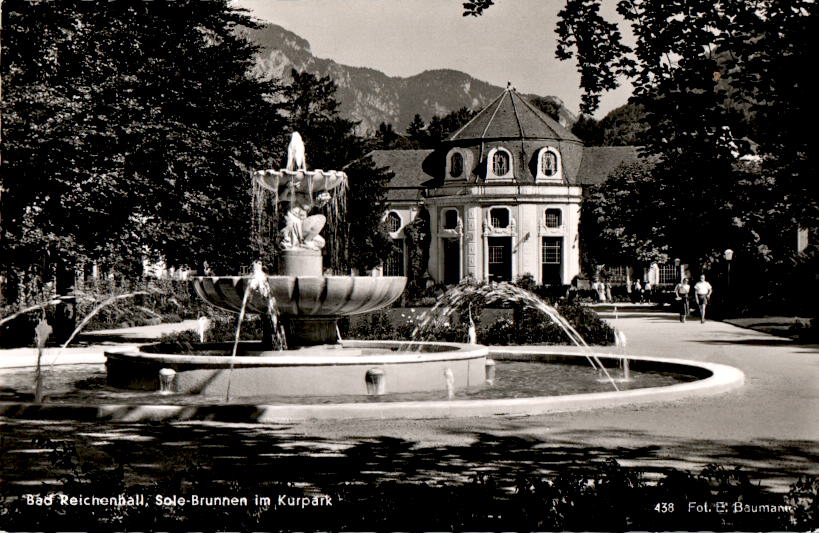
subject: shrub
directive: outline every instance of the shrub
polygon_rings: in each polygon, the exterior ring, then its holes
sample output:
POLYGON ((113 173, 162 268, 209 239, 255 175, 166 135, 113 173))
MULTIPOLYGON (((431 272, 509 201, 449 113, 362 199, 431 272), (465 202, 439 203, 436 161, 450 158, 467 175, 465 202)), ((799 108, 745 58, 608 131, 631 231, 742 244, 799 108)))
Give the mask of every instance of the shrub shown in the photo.
MULTIPOLYGON (((487 345, 540 344, 570 344, 570 340, 560 327, 545 319, 538 311, 524 308, 519 314, 518 323, 511 317, 501 317, 486 325, 480 325, 477 329, 478 342, 487 345)), ((402 315, 401 318, 396 318, 396 312, 378 311, 356 321, 346 332, 342 330, 343 337, 361 340, 412 340, 412 334, 417 318, 402 315)), ((561 313, 589 344, 607 345, 613 343, 613 330, 591 310, 579 305, 564 305, 559 308, 561 313)), ((428 330, 422 340, 445 342, 468 342, 468 319, 467 312, 453 313, 450 319, 428 330)), ((480 309, 475 309, 473 320, 479 324, 480 309)))
MULTIPOLYGON (((212 318, 205 335, 205 342, 210 343, 229 343, 234 342, 238 315, 224 314, 212 318)), ((187 330, 163 335, 159 338, 159 343, 152 348, 153 352, 161 353, 166 350, 172 353, 192 351, 192 346, 200 341, 198 332, 187 330)), ((240 340, 260 340, 262 336, 262 321, 260 317, 255 315, 247 315, 243 321, 240 333, 240 340)))
MULTIPOLYGON (((321 469, 308 468, 296 473, 290 463, 274 463, 288 475, 295 475, 306 484, 314 485, 341 505, 297 513, 276 506, 176 507, 159 505, 95 507, 89 506, 31 506, 16 494, 0 500, 0 513, 8 530, 98 529, 231 530, 290 529, 379 530, 456 530, 671 531, 813 531, 819 526, 816 514, 817 481, 804 479, 792 485, 789 494, 774 494, 749 481, 747 473, 709 465, 700 475, 668 468, 655 484, 640 469, 623 467, 614 459, 590 461, 559 467, 551 474, 539 474, 520 468, 518 476, 493 470, 475 474, 464 480, 416 482, 402 480, 399 475, 356 476, 357 470, 327 479, 333 462, 321 469), (784 512, 714 512, 689 512, 689 502, 787 506, 784 512)), ((253 501, 253 494, 297 493, 296 488, 279 476, 272 479, 266 469, 215 478, 207 456, 193 446, 167 451, 161 461, 168 474, 150 479, 133 479, 127 453, 112 454, 106 446, 90 460, 71 442, 37 437, 29 446, 47 451, 51 470, 61 473, 54 490, 67 494, 163 494, 236 495, 253 501), (101 467, 99 456, 107 459, 101 467)), ((380 462, 366 453, 360 459, 362 467, 380 462)), ((359 464, 358 455, 343 458, 359 464)), ((401 463, 392 474, 401 473, 401 463)))
MULTIPOLYGON (((546 320, 537 310, 523 309, 517 321, 507 318, 500 318, 487 327, 478 329, 478 339, 482 344, 493 345, 532 344, 569 344, 570 340, 566 333, 557 325, 550 320, 546 320)), ((562 305, 559 310, 561 314, 578 332, 588 344, 607 345, 613 343, 613 330, 591 310, 579 305, 562 305)))
POLYGON ((81 318, 91 312, 102 302, 114 295, 143 291, 148 293, 136 295, 132 298, 119 300, 101 309, 85 327, 89 331, 93 330, 137 326, 163 322, 168 323, 210 314, 212 308, 197 296, 191 282, 186 280, 160 279, 146 279, 134 283, 126 280, 99 279, 82 285, 77 291, 82 295, 77 304, 77 316, 81 318))
POLYGON ((815 343, 819 342, 819 318, 816 317, 806 321, 798 320, 789 328, 789 336, 796 338, 799 342, 810 343, 815 343))

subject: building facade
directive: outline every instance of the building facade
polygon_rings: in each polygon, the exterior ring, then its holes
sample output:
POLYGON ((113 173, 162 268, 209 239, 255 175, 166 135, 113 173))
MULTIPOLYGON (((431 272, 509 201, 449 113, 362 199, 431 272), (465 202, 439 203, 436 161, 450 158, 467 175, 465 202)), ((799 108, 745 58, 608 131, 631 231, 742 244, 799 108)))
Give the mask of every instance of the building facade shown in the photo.
POLYGON ((388 167, 395 175, 388 188, 389 209, 385 216, 392 236, 399 250, 385 265, 385 275, 405 275, 408 243, 404 229, 424 210, 428 213, 431 236, 427 269, 430 277, 439 283, 455 283, 468 276, 478 280, 509 281, 526 274, 533 276, 537 283, 550 285, 569 284, 580 272, 580 240, 578 232, 583 187, 600 181, 619 164, 637 157, 634 147, 610 147, 588 148, 566 128, 537 109, 510 87, 465 125, 432 150, 378 150, 370 154, 377 166, 388 167))

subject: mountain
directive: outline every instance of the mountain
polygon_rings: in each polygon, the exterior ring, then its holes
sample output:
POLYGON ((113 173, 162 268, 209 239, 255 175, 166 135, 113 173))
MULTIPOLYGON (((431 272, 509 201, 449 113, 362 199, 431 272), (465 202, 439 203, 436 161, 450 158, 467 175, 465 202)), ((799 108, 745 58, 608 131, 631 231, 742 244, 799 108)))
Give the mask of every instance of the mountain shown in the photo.
MULTIPOLYGON (((329 59, 315 57, 307 40, 275 24, 266 24, 256 29, 246 30, 248 38, 261 48, 252 73, 263 79, 279 79, 288 82, 291 68, 322 76, 330 76, 338 86, 337 95, 342 115, 361 123, 360 132, 375 131, 382 122, 392 124, 396 131, 403 132, 417 112, 427 123, 435 115, 442 115, 463 107, 474 109, 483 107, 499 95, 503 89, 459 71, 447 69, 429 70, 410 77, 391 77, 375 69, 343 65, 329 59)), ((561 112, 560 122, 565 125, 574 123, 575 118, 556 97, 547 97, 560 104, 561 112)))

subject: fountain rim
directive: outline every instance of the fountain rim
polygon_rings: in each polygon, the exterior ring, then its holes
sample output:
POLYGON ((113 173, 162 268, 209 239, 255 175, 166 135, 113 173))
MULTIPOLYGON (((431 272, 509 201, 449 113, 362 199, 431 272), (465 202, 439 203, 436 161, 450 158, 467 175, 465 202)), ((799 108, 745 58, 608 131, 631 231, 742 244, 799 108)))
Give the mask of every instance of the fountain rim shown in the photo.
MULTIPOLYGON (((21 402, 0 402, 0 417, 33 419, 42 418, 97 420, 113 422, 182 422, 263 423, 302 422, 313 420, 420 419, 519 416, 531 416, 676 401, 723 394, 741 387, 745 381, 745 373, 734 367, 721 364, 683 359, 594 352, 596 356, 605 359, 640 361, 664 367, 692 367, 711 376, 690 382, 661 387, 569 395, 485 400, 456 400, 361 403, 268 405, 242 404, 195 406, 186 405, 116 404, 87 405, 83 404, 37 404, 21 402)), ((592 353, 574 353, 543 347, 524 347, 514 353, 535 356, 583 357, 592 353)), ((509 347, 488 347, 488 356, 502 360, 509 347)), ((72 361, 67 358, 57 364, 98 364, 104 362, 104 356, 91 360, 72 361)), ((0 368, 29 368, 16 365, 4 366, 0 368)), ((386 341, 356 341, 361 342, 390 342, 386 341)))
MULTIPOLYGON (((119 350, 105 351, 105 356, 114 358, 127 357, 171 364, 181 364, 196 363, 205 368, 226 366, 233 362, 235 368, 259 366, 322 366, 331 365, 394 364, 424 362, 449 361, 471 359, 489 355, 487 346, 462 343, 440 342, 383 341, 341 340, 341 349, 372 348, 389 350, 379 354, 357 355, 334 354, 332 348, 327 350, 332 353, 325 355, 317 355, 310 353, 299 354, 299 349, 282 351, 263 356, 253 355, 222 356, 187 354, 168 354, 142 351, 142 347, 153 346, 160 343, 151 343, 139 346, 136 352, 119 350), (410 348, 414 346, 435 346, 443 349, 434 351, 391 351, 396 345, 410 348)), ((229 348, 233 343, 220 343, 229 348)))

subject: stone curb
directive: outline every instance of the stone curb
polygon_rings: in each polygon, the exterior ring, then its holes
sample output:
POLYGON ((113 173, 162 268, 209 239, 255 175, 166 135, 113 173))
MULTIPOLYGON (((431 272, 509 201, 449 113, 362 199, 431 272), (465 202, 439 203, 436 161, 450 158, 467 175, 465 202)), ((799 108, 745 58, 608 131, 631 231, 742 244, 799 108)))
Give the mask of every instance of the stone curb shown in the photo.
MULTIPOLYGON (((431 419, 465 417, 528 416, 659 402, 670 402, 690 398, 722 394, 742 386, 745 378, 744 373, 738 369, 725 365, 687 360, 628 356, 628 360, 654 370, 680 371, 680 366, 709 377, 705 379, 663 387, 561 396, 490 400, 469 400, 311 405, 222 405, 200 406, 150 405, 40 405, 28 403, 0 403, 0 416, 12 418, 97 420, 123 422, 150 421, 202 421, 274 423, 329 419, 431 419)), ((514 349, 490 348, 490 356, 500 359, 541 358, 583 358, 583 354, 569 354, 560 351, 532 347, 514 349)), ((60 364, 74 364, 78 362, 100 363, 104 357, 91 358, 87 361, 73 361, 69 358, 61 359, 60 364)), ((587 353, 605 359, 620 359, 622 355, 607 353, 587 353)), ((4 360, 0 367, 9 367, 4 360)))

